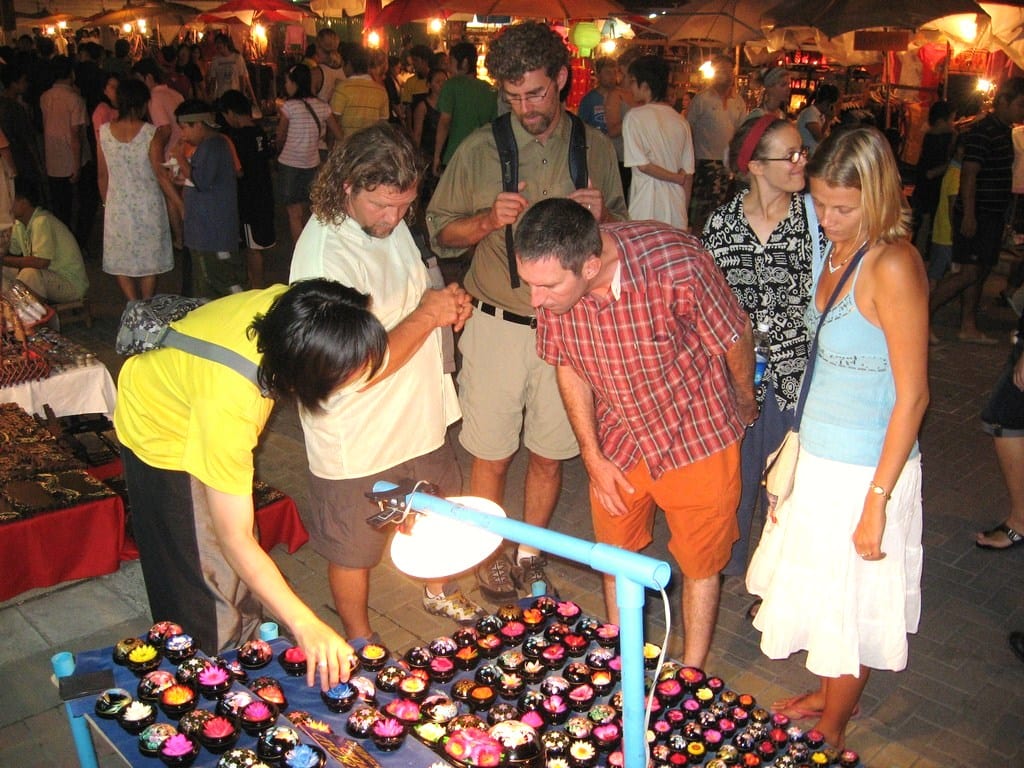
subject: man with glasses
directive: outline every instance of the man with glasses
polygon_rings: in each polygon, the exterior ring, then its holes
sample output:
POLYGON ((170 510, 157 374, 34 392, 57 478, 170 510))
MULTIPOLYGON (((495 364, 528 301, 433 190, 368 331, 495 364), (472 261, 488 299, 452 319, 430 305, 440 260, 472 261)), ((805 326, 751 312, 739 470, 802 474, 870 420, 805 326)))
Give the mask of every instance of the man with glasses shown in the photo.
POLYGON ((695 164, 691 129, 685 118, 664 101, 667 95, 669 68, 667 61, 657 56, 650 55, 639 58, 630 64, 626 83, 638 105, 627 112, 623 120, 624 164, 633 169, 630 194, 629 215, 632 220, 654 219, 685 230, 688 226, 687 206, 692 189, 695 164))
MULTIPOLYGON (((459 396, 464 417, 459 441, 473 456, 469 493, 502 503, 508 469, 520 443, 520 432, 528 454, 523 516, 527 523, 547 527, 560 492, 563 460, 576 456, 578 449, 559 396, 554 369, 536 356, 535 320, 527 288, 510 267, 505 225, 514 226, 532 203, 550 197, 572 197, 600 221, 627 217, 614 150, 609 140, 593 128, 585 127, 586 161, 589 180, 587 187, 576 190, 569 169, 571 122, 558 97, 568 78, 569 53, 561 37, 544 24, 528 22, 508 27, 492 44, 485 62, 512 114, 511 124, 517 155, 518 191, 503 192, 501 163, 492 127, 479 128, 462 142, 444 173, 426 214, 428 229, 442 256, 455 256, 473 248, 473 258, 464 283, 478 309, 468 321, 459 344, 463 355, 459 396)), ((502 554, 477 570, 483 595, 492 601, 504 602, 523 592, 553 591, 541 553, 520 545, 513 568, 502 554)))

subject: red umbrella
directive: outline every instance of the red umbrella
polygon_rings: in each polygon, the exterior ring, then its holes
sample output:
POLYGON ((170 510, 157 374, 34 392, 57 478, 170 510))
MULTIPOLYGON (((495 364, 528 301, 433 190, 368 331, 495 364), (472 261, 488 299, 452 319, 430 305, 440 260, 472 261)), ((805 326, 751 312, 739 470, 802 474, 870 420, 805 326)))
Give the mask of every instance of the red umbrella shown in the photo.
POLYGON ((378 17, 381 13, 381 0, 367 0, 367 4, 362 11, 362 30, 366 31, 374 29, 382 25, 378 21, 378 17))
POLYGON ((435 18, 446 18, 454 12, 447 7, 448 3, 446 0, 395 0, 382 8, 376 20, 377 26, 398 26, 407 22, 435 18))
POLYGON ((308 6, 295 4, 286 0, 230 0, 204 13, 200 18, 205 21, 225 21, 234 18, 250 26, 256 18, 266 21, 298 21, 306 17, 320 18, 308 6))

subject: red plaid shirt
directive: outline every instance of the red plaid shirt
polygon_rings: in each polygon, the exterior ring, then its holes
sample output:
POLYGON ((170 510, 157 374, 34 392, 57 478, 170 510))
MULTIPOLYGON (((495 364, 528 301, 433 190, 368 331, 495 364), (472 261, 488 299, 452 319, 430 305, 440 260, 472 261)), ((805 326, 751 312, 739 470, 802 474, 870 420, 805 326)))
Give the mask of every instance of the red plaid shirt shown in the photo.
POLYGON ((696 238, 669 226, 650 221, 611 224, 601 229, 617 242, 621 258, 619 297, 585 295, 569 313, 559 316, 545 310, 538 311, 537 353, 552 365, 572 367, 593 389, 598 433, 603 454, 625 472, 644 460, 654 477, 717 453, 738 440, 743 433, 724 356, 749 322, 717 266, 696 238))

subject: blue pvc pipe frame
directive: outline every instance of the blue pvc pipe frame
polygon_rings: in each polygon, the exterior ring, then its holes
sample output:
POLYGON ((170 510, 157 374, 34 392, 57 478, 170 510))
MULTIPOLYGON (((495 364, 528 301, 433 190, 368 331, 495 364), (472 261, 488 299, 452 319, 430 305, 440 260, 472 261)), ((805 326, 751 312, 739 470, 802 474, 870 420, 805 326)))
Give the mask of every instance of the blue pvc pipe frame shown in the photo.
MULTIPOLYGON (((415 492, 406 497, 407 509, 436 514, 494 532, 502 537, 588 566, 603 573, 614 575, 616 582, 616 600, 619 610, 621 659, 622 663, 621 684, 623 703, 623 752, 625 768, 647 768, 643 644, 643 624, 644 588, 663 590, 671 577, 671 569, 668 563, 606 544, 595 543, 505 517, 494 516, 429 494, 415 492)), ((379 482, 373 486, 376 493, 396 487, 389 483, 379 482)))
MULTIPOLYGON (((95 749, 91 737, 88 724, 83 716, 74 715, 69 704, 64 704, 79 763, 82 768, 98 768, 98 764, 95 749)), ((61 676, 68 676, 73 674, 74 669, 61 676)), ((56 676, 58 672, 55 664, 54 671, 56 676)))

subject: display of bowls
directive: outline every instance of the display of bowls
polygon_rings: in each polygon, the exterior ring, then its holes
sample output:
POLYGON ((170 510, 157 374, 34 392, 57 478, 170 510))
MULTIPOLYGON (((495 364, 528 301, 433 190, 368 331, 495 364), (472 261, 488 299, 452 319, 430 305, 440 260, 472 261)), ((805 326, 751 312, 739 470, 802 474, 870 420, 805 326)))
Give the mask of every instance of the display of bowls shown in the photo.
POLYGON ((177 682, 197 686, 199 673, 203 673, 210 661, 202 658, 194 657, 182 661, 178 664, 174 674, 177 682))
POLYGON ((350 712, 346 725, 347 732, 353 737, 362 739, 370 736, 374 723, 384 717, 375 709, 368 706, 363 706, 350 712))
POLYGON ((210 700, 216 699, 230 689, 233 683, 233 678, 226 669, 212 662, 208 661, 203 671, 196 676, 199 691, 204 697, 210 700))
POLYGON ((316 746, 304 744, 300 744, 284 752, 280 765, 284 768, 320 768, 326 764, 326 753, 320 748, 316 746))
POLYGON ((171 768, 186 768, 194 762, 200 751, 200 743, 180 732, 170 737, 161 744, 158 754, 161 761, 171 768))
POLYGON ((116 664, 123 665, 127 665, 128 656, 132 650, 145 644, 145 641, 137 637, 128 637, 123 639, 114 645, 112 653, 112 659, 116 664))
POLYGON ((279 710, 277 706, 273 704, 258 698, 247 705, 239 712, 238 721, 241 727, 247 734, 255 736, 273 725, 277 718, 279 710))
POLYGON ((162 657, 158 649, 147 642, 132 649, 127 655, 126 665, 131 671, 140 676, 157 668, 161 664, 162 657))
POLYGON ((341 682, 326 691, 321 691, 320 695, 322 700, 329 710, 336 713, 342 713, 348 711, 358 697, 357 690, 346 682, 341 682))
POLYGON ((152 703, 140 701, 133 701, 120 711, 117 718, 119 723, 128 733, 137 734, 156 721, 157 713, 156 706, 152 703))
POLYGON ((179 732, 197 740, 205 723, 214 717, 214 713, 204 709, 196 709, 187 712, 179 719, 177 728, 179 732))
POLYGON ((406 732, 406 725, 398 719, 393 717, 386 717, 375 722, 371 729, 371 737, 377 749, 382 752, 391 752, 397 750, 405 740, 406 732))
POLYGON ((186 633, 182 632, 181 633, 169 634, 164 637, 163 646, 163 651, 164 655, 171 663, 177 664, 196 655, 198 649, 192 636, 186 633))
POLYGON ((133 699, 131 695, 127 690, 120 688, 109 688, 101 693, 97 698, 94 707, 94 711, 99 717, 107 719, 116 719, 127 706, 132 703, 133 699))
POLYGON ((307 658, 304 650, 297 646, 292 646, 282 651, 278 656, 278 662, 287 674, 291 676, 305 676, 307 669, 307 658))
POLYGON ((256 751, 260 759, 277 765, 286 752, 301 743, 299 733, 296 729, 289 726, 277 726, 264 730, 260 735, 257 742, 256 751))
POLYGON ((376 643, 369 643, 360 650, 358 655, 361 665, 365 670, 372 671, 379 670, 387 661, 390 655, 388 650, 384 645, 376 643))
POLYGON ((269 664, 273 657, 273 652, 269 643, 263 640, 250 640, 245 643, 238 649, 237 656, 239 662, 245 669, 252 670, 260 669, 269 664))
POLYGON ((195 708, 197 703, 197 693, 191 686, 177 683, 160 692, 159 704, 161 709, 170 719, 176 719, 195 708))
POLYGON ((156 702, 161 692, 172 685, 176 682, 175 676, 167 670, 156 669, 143 675, 138 684, 137 689, 137 695, 140 700, 151 702, 156 702))
POLYGON ((138 737, 138 747, 141 754, 147 757, 157 758, 160 748, 165 741, 178 733, 177 729, 169 723, 153 723, 142 730, 138 737))
POLYGON ((203 747, 214 754, 221 754, 234 746, 240 736, 240 728, 234 720, 226 717, 216 716, 205 724, 198 738, 203 747))

